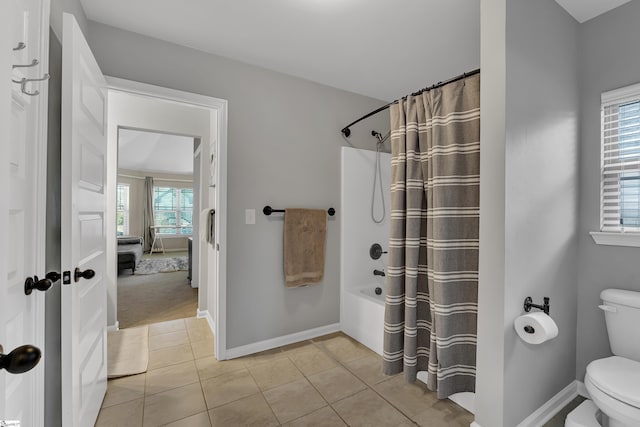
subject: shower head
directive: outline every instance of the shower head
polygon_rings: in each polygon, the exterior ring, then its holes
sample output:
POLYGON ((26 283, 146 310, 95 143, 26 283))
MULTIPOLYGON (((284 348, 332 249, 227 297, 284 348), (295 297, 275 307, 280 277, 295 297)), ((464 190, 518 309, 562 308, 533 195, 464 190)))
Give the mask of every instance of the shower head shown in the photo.
POLYGON ((372 130, 371 133, 371 135, 377 138, 379 143, 382 143, 383 141, 383 135, 378 132, 374 130, 372 130))

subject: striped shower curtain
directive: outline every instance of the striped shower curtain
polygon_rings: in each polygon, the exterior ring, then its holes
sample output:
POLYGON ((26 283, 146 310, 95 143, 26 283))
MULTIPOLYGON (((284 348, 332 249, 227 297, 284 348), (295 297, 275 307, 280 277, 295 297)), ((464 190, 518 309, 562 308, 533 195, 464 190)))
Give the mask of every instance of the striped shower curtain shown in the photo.
POLYGON ((441 399, 455 393, 475 390, 479 229, 480 75, 475 75, 410 97, 391 106, 392 176, 391 192, 392 204, 385 312, 383 369, 386 374, 395 374, 404 370, 407 381, 414 382, 418 371, 429 371, 427 385, 441 399))

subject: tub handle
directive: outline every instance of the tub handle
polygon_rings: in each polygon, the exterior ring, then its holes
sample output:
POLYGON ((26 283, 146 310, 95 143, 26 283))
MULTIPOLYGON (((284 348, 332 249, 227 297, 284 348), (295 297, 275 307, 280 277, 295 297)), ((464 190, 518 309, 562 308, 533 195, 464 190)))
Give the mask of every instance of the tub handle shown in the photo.
POLYGON ((606 305, 600 305, 597 307, 604 311, 613 313, 617 313, 617 308, 615 307, 610 306, 606 305))

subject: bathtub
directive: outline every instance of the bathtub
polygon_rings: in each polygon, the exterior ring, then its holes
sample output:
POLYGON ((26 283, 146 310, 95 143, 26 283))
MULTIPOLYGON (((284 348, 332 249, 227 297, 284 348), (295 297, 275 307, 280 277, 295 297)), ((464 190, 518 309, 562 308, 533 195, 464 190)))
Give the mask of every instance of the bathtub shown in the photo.
MULTIPOLYGON (((384 293, 380 295, 375 295, 375 287, 380 284, 370 284, 343 293, 343 311, 342 328, 345 333, 382 356, 383 350, 384 301, 384 293)), ((474 393, 467 392, 452 395, 448 398, 470 412, 474 413, 474 393)), ((420 371, 416 377, 426 384, 428 372, 420 371)))
POLYGON ((375 295, 374 289, 378 284, 374 283, 358 287, 347 290, 342 293, 342 328, 345 333, 382 356, 383 348, 384 301, 384 295, 375 295))

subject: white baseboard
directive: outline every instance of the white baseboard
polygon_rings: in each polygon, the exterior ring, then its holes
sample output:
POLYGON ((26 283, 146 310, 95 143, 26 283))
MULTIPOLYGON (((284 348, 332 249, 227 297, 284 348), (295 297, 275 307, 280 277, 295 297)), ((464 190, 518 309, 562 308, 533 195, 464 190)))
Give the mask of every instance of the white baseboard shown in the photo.
POLYGON ((341 330, 339 323, 329 325, 312 329, 274 338, 226 350, 226 358, 231 359, 267 350, 302 341, 337 332, 341 330))
POLYGON ((579 395, 588 399, 592 399, 591 398, 588 391, 583 381, 577 381, 578 385, 577 387, 577 391, 579 395))
POLYGON ((559 392, 520 423, 517 427, 541 427, 570 402, 578 396, 579 392, 579 381, 575 380, 559 392))
POLYGON ((119 321, 116 321, 114 325, 108 325, 107 328, 107 332, 115 332, 119 330, 119 321))
POLYGON ((198 309, 197 312, 196 317, 199 318, 205 318, 210 328, 212 333, 215 334, 215 322, 212 317, 208 310, 204 310, 202 311, 198 309))

